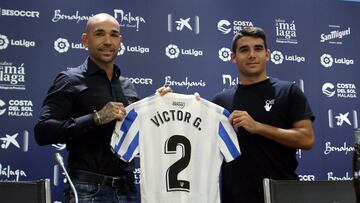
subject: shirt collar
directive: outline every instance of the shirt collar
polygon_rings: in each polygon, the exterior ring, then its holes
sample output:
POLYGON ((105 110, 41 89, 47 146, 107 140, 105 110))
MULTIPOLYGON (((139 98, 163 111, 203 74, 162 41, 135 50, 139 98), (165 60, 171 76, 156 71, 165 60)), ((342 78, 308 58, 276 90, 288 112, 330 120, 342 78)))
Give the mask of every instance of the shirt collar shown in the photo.
MULTIPOLYGON (((83 65, 84 65, 84 69, 86 74, 91 75, 97 73, 99 70, 100 72, 100 67, 88 57, 86 61, 85 61, 83 65)), ((120 77, 121 73, 121 71, 119 67, 118 67, 115 63, 113 67, 114 69, 114 73, 116 77, 120 77)))

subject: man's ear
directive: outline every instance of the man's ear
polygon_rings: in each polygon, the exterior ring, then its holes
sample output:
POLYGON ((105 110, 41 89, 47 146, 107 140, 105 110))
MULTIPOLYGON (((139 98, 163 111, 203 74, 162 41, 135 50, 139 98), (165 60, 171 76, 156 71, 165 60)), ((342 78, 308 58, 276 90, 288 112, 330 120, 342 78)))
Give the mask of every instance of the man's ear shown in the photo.
POLYGON ((123 39, 122 35, 119 35, 119 51, 121 48, 121 44, 123 40, 123 39))
POLYGON ((120 41, 120 45, 121 43, 123 40, 123 39, 122 35, 119 35, 120 41))
POLYGON ((235 61, 236 55, 236 53, 232 52, 231 53, 230 57, 231 55, 231 61, 236 64, 236 59, 235 61))
POLYGON ((88 48, 88 37, 86 33, 83 33, 81 37, 81 40, 85 48, 88 48))
POLYGON ((266 61, 269 61, 271 56, 271 54, 270 49, 267 49, 266 52, 267 52, 266 55, 266 61))

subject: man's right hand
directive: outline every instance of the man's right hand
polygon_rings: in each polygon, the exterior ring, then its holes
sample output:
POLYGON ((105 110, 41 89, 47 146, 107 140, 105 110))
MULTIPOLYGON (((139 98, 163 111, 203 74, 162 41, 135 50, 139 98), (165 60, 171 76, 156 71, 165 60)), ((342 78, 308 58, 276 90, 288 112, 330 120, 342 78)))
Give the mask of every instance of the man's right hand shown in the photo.
POLYGON ((253 119, 248 113, 247 111, 234 110, 230 115, 229 117, 230 121, 233 125, 235 129, 238 129, 242 127, 249 132, 255 134, 259 128, 261 124, 253 119))
POLYGON ((126 116, 126 112, 125 108, 123 104, 119 102, 108 102, 104 107, 95 113, 94 114, 94 120, 95 120, 97 125, 101 125, 106 124, 114 120, 116 120, 120 121, 126 116), (98 115, 98 119, 97 117, 98 115))

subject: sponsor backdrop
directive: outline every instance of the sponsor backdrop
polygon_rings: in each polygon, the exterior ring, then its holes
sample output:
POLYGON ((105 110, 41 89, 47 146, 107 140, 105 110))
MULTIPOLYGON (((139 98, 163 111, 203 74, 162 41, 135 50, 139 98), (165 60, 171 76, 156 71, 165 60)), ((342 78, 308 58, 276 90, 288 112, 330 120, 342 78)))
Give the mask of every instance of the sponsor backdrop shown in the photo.
MULTIPOLYGON (((47 178, 51 179, 52 202, 63 202, 62 191, 67 180, 54 158, 54 153, 59 152, 66 158, 65 144, 39 147, 34 140, 33 127, 37 119, 39 109, 48 89, 59 71, 82 64, 88 54, 81 42, 80 37, 88 17, 100 12, 106 12, 115 16, 121 25, 121 31, 124 39, 116 62, 121 67, 123 75, 129 78, 135 85, 142 98, 154 93, 155 89, 163 85, 171 85, 175 92, 191 94, 197 90, 204 98, 211 99, 215 93, 239 83, 237 69, 230 59, 231 40, 234 34, 246 26, 259 26, 264 28, 268 36, 268 44, 271 51, 271 59, 268 64, 268 75, 295 82, 300 86, 307 96, 317 117, 314 125, 316 133, 315 147, 310 151, 298 150, 299 167, 298 172, 300 179, 305 181, 320 180, 345 180, 352 179, 351 159, 353 148, 353 131, 359 124, 360 103, 357 94, 360 83, 359 79, 360 71, 359 67, 360 27, 356 19, 360 18, 360 2, 335 0, 299 1, 278 0, 274 1, 246 0, 210 1, 201 0, 191 1, 167 1, 163 0, 141 1, 108 0, 48 1, 42 0, 34 1, 19 0, 15 1, 1 1, 0 10, 0 180, 20 181, 47 178)), ((134 172, 137 184, 140 180, 140 171, 138 167, 134 172)))

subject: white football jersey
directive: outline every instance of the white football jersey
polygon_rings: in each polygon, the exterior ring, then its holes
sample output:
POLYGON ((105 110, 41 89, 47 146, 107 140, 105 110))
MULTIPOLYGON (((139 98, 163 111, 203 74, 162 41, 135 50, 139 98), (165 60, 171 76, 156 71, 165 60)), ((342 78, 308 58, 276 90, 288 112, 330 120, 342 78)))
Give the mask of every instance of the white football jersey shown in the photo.
POLYGON ((142 203, 211 203, 220 202, 219 185, 219 174, 223 159, 230 161, 241 155, 236 134, 228 119, 229 112, 221 107, 204 99, 196 100, 194 95, 187 95, 172 93, 168 93, 164 96, 156 95, 145 98, 126 107, 128 114, 122 122, 117 122, 112 136, 111 147, 114 153, 125 161, 131 161, 139 152, 140 156, 141 182, 140 187, 142 203))

